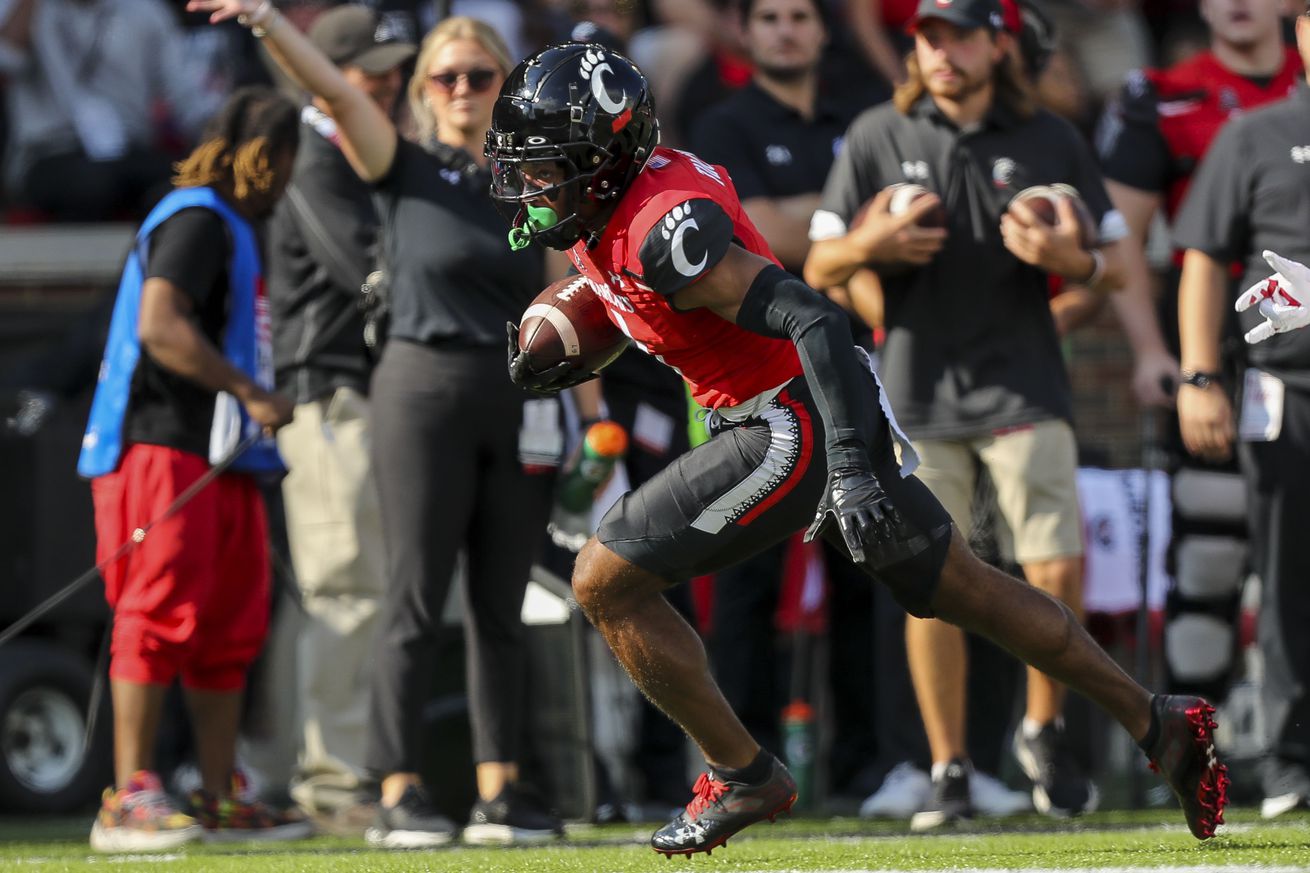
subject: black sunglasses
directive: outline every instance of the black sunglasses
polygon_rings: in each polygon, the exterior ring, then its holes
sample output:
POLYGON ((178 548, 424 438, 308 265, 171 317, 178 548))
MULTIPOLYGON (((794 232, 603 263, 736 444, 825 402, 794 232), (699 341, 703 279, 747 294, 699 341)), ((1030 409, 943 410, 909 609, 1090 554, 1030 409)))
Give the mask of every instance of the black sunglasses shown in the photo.
POLYGON ((444 91, 451 92, 461 78, 465 80, 470 91, 480 93, 490 89, 497 75, 497 71, 486 69, 475 69, 465 72, 450 72, 428 75, 429 80, 444 91))

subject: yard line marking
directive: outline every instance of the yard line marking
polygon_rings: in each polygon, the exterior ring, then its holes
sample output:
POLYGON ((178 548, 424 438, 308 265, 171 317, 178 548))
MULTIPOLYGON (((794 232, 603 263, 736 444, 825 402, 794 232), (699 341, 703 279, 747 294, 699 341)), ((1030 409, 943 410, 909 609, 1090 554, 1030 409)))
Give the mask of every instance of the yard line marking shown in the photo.
MULTIPOLYGON (((1278 866, 1268 867, 1259 865, 1243 864, 1238 865, 1130 866, 1083 868, 1050 868, 1038 867, 1016 868, 984 868, 962 867, 940 868, 958 873, 1149 873, 1221 873, 1310 873, 1310 866, 1278 866)), ((740 871, 738 873, 939 873, 938 868, 911 871, 907 870, 855 868, 836 868, 821 870, 795 868, 788 870, 772 870, 740 871)))

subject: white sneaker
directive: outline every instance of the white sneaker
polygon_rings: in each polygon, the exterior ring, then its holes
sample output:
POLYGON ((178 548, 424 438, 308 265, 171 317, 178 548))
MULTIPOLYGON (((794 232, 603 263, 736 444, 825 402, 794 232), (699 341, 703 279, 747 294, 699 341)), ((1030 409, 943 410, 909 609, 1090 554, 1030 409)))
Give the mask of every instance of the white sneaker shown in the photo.
POLYGON ((1265 819, 1273 819, 1306 804, 1308 799, 1295 792, 1291 792, 1282 795, 1263 798, 1261 806, 1261 816, 1265 819))
POLYGON ((971 776, 970 786, 973 804, 978 815, 989 818, 998 818, 1010 816, 1032 811, 1033 806, 1030 794, 1026 791, 1012 790, 997 778, 989 774, 975 770, 971 776))
POLYGON ((898 764, 886 775, 879 789, 863 801, 859 810, 859 817, 867 818, 909 819, 926 805, 932 794, 932 782, 928 774, 906 761, 898 764))

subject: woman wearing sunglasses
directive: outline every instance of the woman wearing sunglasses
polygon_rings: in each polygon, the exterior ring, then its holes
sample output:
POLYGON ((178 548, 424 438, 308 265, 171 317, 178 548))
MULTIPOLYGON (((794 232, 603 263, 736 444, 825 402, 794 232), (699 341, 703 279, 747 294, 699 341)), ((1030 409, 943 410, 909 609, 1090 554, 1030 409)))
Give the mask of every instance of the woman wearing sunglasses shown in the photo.
POLYGON ((488 25, 466 18, 449 18, 427 35, 407 95, 420 132, 418 145, 400 138, 392 121, 266 0, 190 0, 188 10, 210 12, 212 23, 234 18, 253 29, 282 69, 329 106, 345 154, 358 174, 373 185, 382 227, 383 260, 390 275, 391 318, 386 346, 371 383, 373 462, 382 511, 389 579, 372 682, 368 765, 382 781, 378 821, 367 835, 374 844, 396 847, 434 846, 452 840, 456 827, 436 811, 418 776, 423 711, 437 654, 436 633, 460 549, 468 556, 464 594, 468 684, 479 796, 463 839, 473 843, 506 843, 553 839, 562 825, 517 778, 526 657, 519 614, 534 553, 544 531, 562 443, 557 406, 525 409, 525 395, 504 377, 504 323, 516 320, 545 283, 540 248, 506 252, 507 223, 493 207, 482 149, 494 102, 511 64, 504 42, 488 25))

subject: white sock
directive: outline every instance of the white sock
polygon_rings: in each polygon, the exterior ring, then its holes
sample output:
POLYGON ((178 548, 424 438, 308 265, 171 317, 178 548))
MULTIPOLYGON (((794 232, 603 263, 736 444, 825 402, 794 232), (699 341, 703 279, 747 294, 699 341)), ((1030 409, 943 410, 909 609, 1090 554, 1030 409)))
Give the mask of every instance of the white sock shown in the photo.
POLYGON ((961 760, 964 764, 967 770, 972 770, 971 763, 966 759, 951 759, 947 761, 933 763, 931 770, 931 779, 935 782, 940 780, 944 775, 947 768, 952 761, 961 760))
MULTIPOLYGON (((1036 721, 1025 715, 1022 721, 1021 729, 1025 739, 1030 740, 1034 739, 1046 725, 1036 721)), ((1064 725, 1062 717, 1058 717, 1051 723, 1055 726, 1057 730, 1063 730, 1064 725)))

